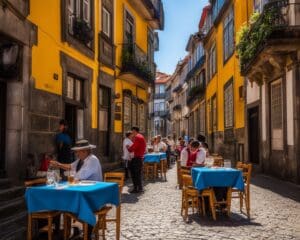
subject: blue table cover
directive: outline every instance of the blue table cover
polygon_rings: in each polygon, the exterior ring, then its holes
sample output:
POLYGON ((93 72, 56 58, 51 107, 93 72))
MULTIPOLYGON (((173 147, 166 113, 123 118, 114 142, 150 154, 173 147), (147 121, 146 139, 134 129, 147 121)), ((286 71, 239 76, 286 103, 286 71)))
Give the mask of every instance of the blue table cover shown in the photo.
POLYGON ((85 186, 76 185, 72 186, 65 183, 59 185, 64 187, 57 189, 53 186, 46 186, 48 185, 30 187, 26 189, 25 195, 27 207, 29 213, 46 210, 54 210, 72 212, 81 220, 89 224, 94 226, 96 222, 94 211, 98 210, 106 204, 113 204, 117 206, 119 205, 119 189, 117 183, 99 182, 95 183, 97 184, 85 186))
POLYGON ((147 153, 149 154, 145 154, 144 157, 144 162, 147 163, 159 163, 161 159, 165 159, 167 158, 166 153, 147 153))
POLYGON ((216 168, 198 167, 194 167, 196 168, 192 168, 192 177, 194 186, 199 190, 202 190, 209 187, 229 187, 236 188, 239 190, 243 191, 244 189, 244 185, 242 171, 236 169, 230 168, 216 168))

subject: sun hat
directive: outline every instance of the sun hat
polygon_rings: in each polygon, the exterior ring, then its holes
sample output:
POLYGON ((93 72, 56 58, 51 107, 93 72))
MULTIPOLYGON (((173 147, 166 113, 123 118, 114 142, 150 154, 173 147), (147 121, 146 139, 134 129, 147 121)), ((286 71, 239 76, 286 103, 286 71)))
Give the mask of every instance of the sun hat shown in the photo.
POLYGON ((75 146, 70 149, 74 151, 80 150, 87 149, 92 149, 96 148, 96 146, 89 143, 88 140, 82 139, 83 140, 78 140, 75 144, 75 146))

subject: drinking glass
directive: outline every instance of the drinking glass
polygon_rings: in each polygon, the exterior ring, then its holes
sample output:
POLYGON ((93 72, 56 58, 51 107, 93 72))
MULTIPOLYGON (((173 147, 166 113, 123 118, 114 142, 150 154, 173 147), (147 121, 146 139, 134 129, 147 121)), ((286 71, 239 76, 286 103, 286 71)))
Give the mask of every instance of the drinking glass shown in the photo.
POLYGON ((69 172, 68 179, 68 183, 70 184, 74 184, 75 182, 75 171, 74 170, 70 170, 69 172))

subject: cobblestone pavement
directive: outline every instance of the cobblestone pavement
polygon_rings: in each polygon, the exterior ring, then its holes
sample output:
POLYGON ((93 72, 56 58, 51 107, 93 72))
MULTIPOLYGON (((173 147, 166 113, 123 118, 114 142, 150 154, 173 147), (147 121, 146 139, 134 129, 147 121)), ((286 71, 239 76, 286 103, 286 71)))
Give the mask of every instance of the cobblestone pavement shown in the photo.
MULTIPOLYGON (((180 215, 181 197, 181 191, 176 188, 176 169, 174 166, 167 174, 167 182, 158 181, 145 183, 145 193, 139 195, 128 193, 128 185, 123 189, 122 204, 121 239, 140 240, 167 239, 211 239, 215 240, 222 239, 240 239, 244 240, 253 239, 268 239, 276 240, 295 239, 300 240, 300 187, 289 183, 284 182, 262 175, 258 175, 252 178, 251 195, 251 218, 249 221, 245 215, 239 212, 239 199, 233 199, 232 206, 232 213, 230 217, 219 215, 217 217, 217 221, 213 221, 210 216, 202 217, 192 214, 190 223, 185 223, 180 215)), ((107 239, 115 239, 114 234, 114 225, 108 224, 108 230, 107 239)))

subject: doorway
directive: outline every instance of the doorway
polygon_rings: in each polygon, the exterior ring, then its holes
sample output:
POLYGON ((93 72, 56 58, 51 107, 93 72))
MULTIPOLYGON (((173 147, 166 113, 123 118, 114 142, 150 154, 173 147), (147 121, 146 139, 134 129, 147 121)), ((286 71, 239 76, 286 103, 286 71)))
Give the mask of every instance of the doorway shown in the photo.
POLYGON ((249 156, 249 161, 252 163, 259 164, 259 155, 260 157, 259 150, 260 143, 259 138, 259 108, 257 105, 256 107, 250 108, 248 111, 248 136, 249 156))
POLYGON ((2 82, 0 82, 0 176, 4 173, 5 167, 5 147, 6 129, 6 84, 2 82))
POLYGON ((68 132, 72 140, 72 144, 73 146, 75 142, 76 132, 76 125, 77 119, 76 115, 77 111, 77 107, 74 105, 70 104, 66 104, 65 107, 65 120, 67 121, 68 125, 68 132))

